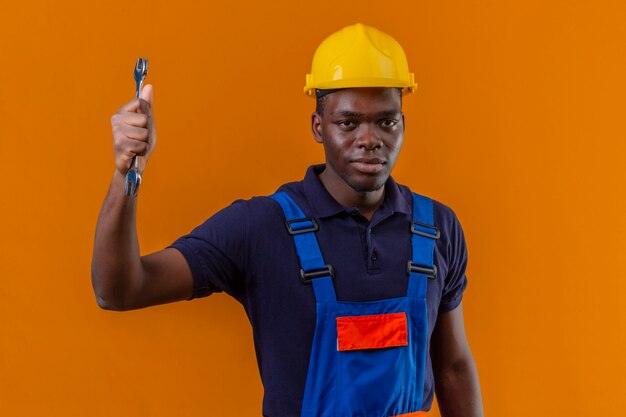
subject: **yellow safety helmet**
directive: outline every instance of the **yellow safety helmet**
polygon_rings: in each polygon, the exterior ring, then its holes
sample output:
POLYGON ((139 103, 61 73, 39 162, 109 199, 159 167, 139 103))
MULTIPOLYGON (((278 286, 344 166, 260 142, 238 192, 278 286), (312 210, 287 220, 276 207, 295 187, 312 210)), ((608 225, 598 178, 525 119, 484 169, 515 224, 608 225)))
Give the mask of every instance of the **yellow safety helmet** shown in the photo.
POLYGON ((319 89, 333 89, 363 87, 394 87, 403 88, 404 94, 415 92, 417 85, 414 80, 414 74, 409 72, 406 56, 400 44, 389 35, 375 28, 360 23, 343 28, 326 38, 318 47, 313 58, 311 73, 306 75, 306 84, 303 91, 310 96, 315 96, 315 91, 319 89))

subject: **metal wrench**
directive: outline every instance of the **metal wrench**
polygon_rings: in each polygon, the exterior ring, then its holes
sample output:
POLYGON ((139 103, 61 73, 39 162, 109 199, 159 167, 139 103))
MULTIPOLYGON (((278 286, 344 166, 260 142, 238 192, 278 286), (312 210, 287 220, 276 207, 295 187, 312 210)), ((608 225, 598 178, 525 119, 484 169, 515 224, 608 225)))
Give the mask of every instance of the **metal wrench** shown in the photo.
MULTIPOLYGON (((138 162, 139 156, 135 155, 132 161, 129 169, 126 175, 126 196, 136 196, 141 182, 141 173, 139 169, 139 164, 138 162)), ((148 72, 148 58, 138 58, 137 62, 134 69, 134 77, 136 84, 136 98, 140 98, 140 94, 143 84, 143 82, 148 72)))

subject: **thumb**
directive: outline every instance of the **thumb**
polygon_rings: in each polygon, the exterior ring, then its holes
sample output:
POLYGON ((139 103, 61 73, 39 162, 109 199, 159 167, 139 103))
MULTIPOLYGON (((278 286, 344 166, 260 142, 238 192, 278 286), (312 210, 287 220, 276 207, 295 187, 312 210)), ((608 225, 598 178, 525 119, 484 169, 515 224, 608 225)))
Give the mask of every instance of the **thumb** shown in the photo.
POLYGON ((151 84, 146 84, 142 89, 140 94, 140 98, 146 101, 151 107, 153 103, 153 88, 151 84))

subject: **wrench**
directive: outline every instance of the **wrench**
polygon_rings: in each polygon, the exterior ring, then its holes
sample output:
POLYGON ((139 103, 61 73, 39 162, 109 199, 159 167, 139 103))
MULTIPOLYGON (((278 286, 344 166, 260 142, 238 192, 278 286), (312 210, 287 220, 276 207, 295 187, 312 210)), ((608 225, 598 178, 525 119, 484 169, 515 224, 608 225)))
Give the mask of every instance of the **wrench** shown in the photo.
MULTIPOLYGON (((139 157, 136 154, 132 159, 130 167, 126 175, 126 189, 125 187, 126 196, 136 196, 141 182, 141 174, 138 162, 139 157)), ((136 98, 140 98, 140 94, 143 84, 143 82, 148 72, 148 58, 138 58, 137 62, 134 69, 134 77, 136 84, 136 98)))

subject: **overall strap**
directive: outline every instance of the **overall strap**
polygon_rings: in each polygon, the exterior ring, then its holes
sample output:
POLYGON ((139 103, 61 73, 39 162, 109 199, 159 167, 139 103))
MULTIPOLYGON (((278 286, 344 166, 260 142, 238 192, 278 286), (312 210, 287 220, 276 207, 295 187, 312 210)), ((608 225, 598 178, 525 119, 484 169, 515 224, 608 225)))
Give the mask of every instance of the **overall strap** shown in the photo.
POLYGON ((304 283, 308 283, 312 282, 314 289, 317 302, 323 302, 336 301, 336 297, 332 281, 334 275, 332 266, 325 263, 318 243, 314 233, 320 228, 314 218, 306 216, 300 208, 288 194, 284 192, 278 192, 270 196, 270 197, 277 201, 283 211, 286 220, 285 223, 288 233, 292 235, 301 266, 300 275, 304 283))
POLYGON ((407 267, 407 272, 410 276, 408 293, 409 297, 425 297, 427 288, 427 279, 435 279, 437 273, 437 269, 433 262, 434 246, 435 242, 440 236, 440 230, 434 225, 433 214, 433 204, 430 198, 413 193, 413 212, 411 224, 412 242, 412 258, 407 267))

